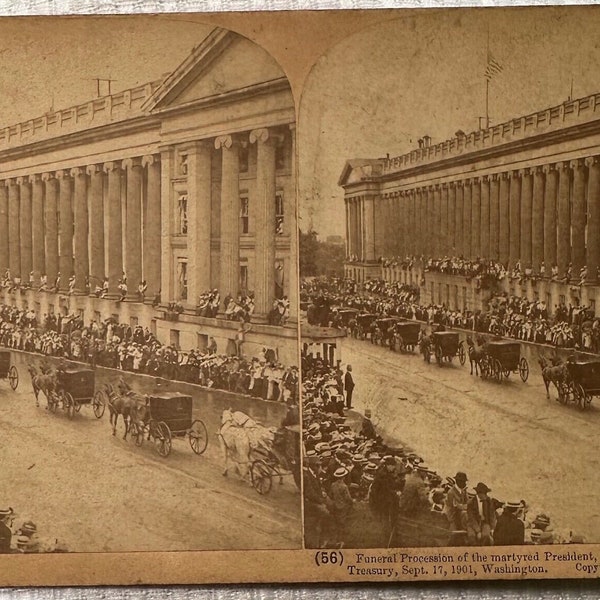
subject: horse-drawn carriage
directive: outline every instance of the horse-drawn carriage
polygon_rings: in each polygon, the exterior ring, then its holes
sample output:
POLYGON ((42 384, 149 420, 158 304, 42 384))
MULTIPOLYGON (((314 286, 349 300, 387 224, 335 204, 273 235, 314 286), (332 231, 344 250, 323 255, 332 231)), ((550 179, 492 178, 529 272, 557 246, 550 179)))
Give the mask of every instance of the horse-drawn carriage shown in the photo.
POLYGON ((17 389, 19 379, 17 367, 11 364, 11 351, 0 351, 0 379, 8 379, 9 385, 13 391, 17 389))
POLYGON ((145 406, 139 406, 135 417, 131 417, 130 434, 137 446, 142 446, 145 437, 148 441, 152 440, 159 455, 166 458, 171 452, 173 438, 188 438, 190 446, 195 454, 200 455, 205 452, 208 442, 208 434, 205 424, 200 420, 192 420, 192 397, 175 392, 160 392, 145 397, 145 406))
POLYGON ((600 396, 600 359, 588 359, 586 360, 568 360, 566 364, 566 369, 563 382, 558 385, 558 397, 560 403, 567 404, 572 403, 577 404, 580 409, 584 410, 589 407, 594 396, 600 396))
POLYGON ((250 473, 252 485, 259 494, 264 495, 270 493, 273 478, 278 478, 281 484, 285 475, 292 475, 297 486, 300 487, 300 476, 301 472, 300 461, 300 425, 289 425, 281 428, 275 432, 271 449, 259 448, 255 450, 255 460, 251 463, 250 473))
POLYGON ((373 332, 371 341, 386 346, 386 345, 392 347, 395 334, 395 327, 402 319, 398 317, 383 317, 375 320, 376 327, 373 332))
POLYGON ((105 402, 103 393, 95 390, 95 373, 92 369, 70 368, 57 370, 56 377, 55 390, 50 392, 48 398, 48 408, 54 413, 60 403, 70 420, 80 411, 83 405, 92 406, 96 418, 101 418, 105 410, 105 402))
POLYGON ((391 349, 397 352, 413 352, 415 348, 418 344, 421 327, 420 323, 412 321, 401 321, 396 324, 393 338, 390 345, 391 349))
POLYGON ((444 331, 434 331, 431 336, 431 348, 436 358, 438 365, 442 366, 444 361, 451 362, 454 357, 458 356, 461 365, 465 365, 466 355, 463 343, 459 338, 458 332, 444 331))
POLYGON ((482 378, 487 379, 495 379, 500 382, 504 378, 508 378, 510 374, 518 372, 523 382, 527 381, 529 373, 529 366, 525 357, 521 357, 520 352, 520 343, 507 340, 492 340, 484 344, 483 349, 483 355, 479 362, 479 366, 482 378))
POLYGON ((361 313, 356 316, 357 325, 356 328, 356 338, 363 340, 367 338, 367 335, 371 335, 372 325, 377 320, 377 315, 372 313, 361 313))

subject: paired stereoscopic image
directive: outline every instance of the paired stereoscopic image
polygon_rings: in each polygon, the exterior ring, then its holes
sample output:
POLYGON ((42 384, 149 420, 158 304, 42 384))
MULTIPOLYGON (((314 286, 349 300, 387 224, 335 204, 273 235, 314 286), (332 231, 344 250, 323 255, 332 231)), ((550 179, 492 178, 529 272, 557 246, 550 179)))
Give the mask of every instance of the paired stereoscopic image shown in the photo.
POLYGON ((297 309, 294 156, 295 110, 288 80, 278 64, 262 48, 234 32, 197 23, 134 18, 3 21, 1 27, 2 126, 0 130, 0 422, 1 440, 0 553, 301 548, 299 373, 297 355, 297 309))
POLYGON ((545 12, 448 12, 443 16, 424 14, 371 27, 336 45, 316 64, 305 87, 299 115, 299 186, 305 542, 311 548, 474 546, 598 542, 600 531, 595 507, 598 410, 595 402, 600 392, 599 324, 600 178, 596 129, 598 124, 597 49, 592 40, 598 14, 570 12, 560 19, 544 18, 545 12))
POLYGON ((596 510, 600 376, 600 167, 597 14, 593 11, 450 10, 389 15, 328 47, 299 87, 269 51, 237 32, 190 18, 7 19, 0 22, 0 458, 0 553, 393 548, 598 543, 600 523, 596 510))

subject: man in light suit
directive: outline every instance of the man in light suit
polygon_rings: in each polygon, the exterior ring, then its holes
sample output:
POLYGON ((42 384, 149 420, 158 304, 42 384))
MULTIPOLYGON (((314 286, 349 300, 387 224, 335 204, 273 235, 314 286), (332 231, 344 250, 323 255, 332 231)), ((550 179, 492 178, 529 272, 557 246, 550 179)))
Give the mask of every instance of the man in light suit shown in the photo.
POLYGON ((476 495, 469 500, 467 506, 467 524, 468 538, 471 545, 493 545, 493 531, 496 525, 496 520, 495 501, 487 495, 491 490, 488 486, 480 481, 475 488, 476 495))
POLYGON ((455 484, 447 493, 445 502, 444 511, 449 521, 451 528, 455 531, 467 531, 467 507, 468 497, 466 488, 467 480, 467 475, 463 472, 458 472, 454 478, 455 484))

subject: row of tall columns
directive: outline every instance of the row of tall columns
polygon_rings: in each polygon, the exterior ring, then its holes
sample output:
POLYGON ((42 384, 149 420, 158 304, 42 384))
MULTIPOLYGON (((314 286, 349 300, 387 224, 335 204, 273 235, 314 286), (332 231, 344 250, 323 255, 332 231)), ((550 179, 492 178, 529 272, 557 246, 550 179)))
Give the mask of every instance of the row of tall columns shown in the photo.
POLYGON ((46 275, 51 287, 60 272, 60 291, 68 291, 70 277, 75 276, 75 293, 86 293, 86 283, 91 277, 92 289, 107 275, 109 279, 109 293, 116 294, 123 271, 127 274, 130 297, 137 297, 137 283, 145 278, 151 292, 160 289, 160 166, 156 156, 142 157, 8 179, 0 183, 0 270, 9 268, 12 276, 26 282, 33 272, 34 283, 38 283, 42 274, 46 275), (126 247, 123 253, 122 202, 126 202, 126 247), (122 198, 123 180, 125 176, 126 197, 122 198), (105 244, 107 261, 105 265, 105 244))
MULTIPOLYGON (((497 260, 512 268, 519 260, 522 268, 529 267, 538 273, 543 261, 547 272, 556 264, 561 277, 570 267, 573 277, 577 276, 582 267, 587 266, 587 280, 595 281, 600 259, 600 174, 599 156, 521 169, 390 193, 376 199, 377 209, 385 204, 385 231, 392 232, 385 243, 376 245, 382 256, 401 255, 422 255, 436 257, 450 255, 497 260)), ((368 197, 347 199, 348 253, 366 261, 372 242, 372 233, 369 228, 368 197), (357 205, 363 209, 356 218, 357 205)))

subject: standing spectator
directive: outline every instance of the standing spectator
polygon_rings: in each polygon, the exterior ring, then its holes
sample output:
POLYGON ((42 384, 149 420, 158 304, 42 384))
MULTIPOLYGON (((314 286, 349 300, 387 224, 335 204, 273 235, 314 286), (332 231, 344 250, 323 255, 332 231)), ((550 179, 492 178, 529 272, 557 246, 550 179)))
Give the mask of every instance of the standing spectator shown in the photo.
POLYGON ((467 531, 467 507, 468 497, 466 488, 467 482, 467 475, 463 472, 458 472, 455 477, 455 484, 447 493, 444 510, 445 513, 453 530, 458 531, 467 531))
POLYGON ((503 513, 498 517, 494 535, 494 543, 499 546, 510 545, 520 545, 524 544, 524 524, 517 516, 517 512, 521 507, 521 503, 514 502, 510 502, 504 505, 503 513))
POLYGON ((480 481, 475 488, 476 495, 468 501, 467 508, 467 527, 469 543, 472 545, 493 545, 493 541, 492 533, 496 525, 495 501, 487 495, 491 490, 488 486, 480 481))
POLYGON ((352 404, 352 400, 353 392, 355 386, 352 375, 352 366, 347 364, 347 369, 344 380, 344 386, 346 393, 346 408, 349 410, 353 408, 352 404))

